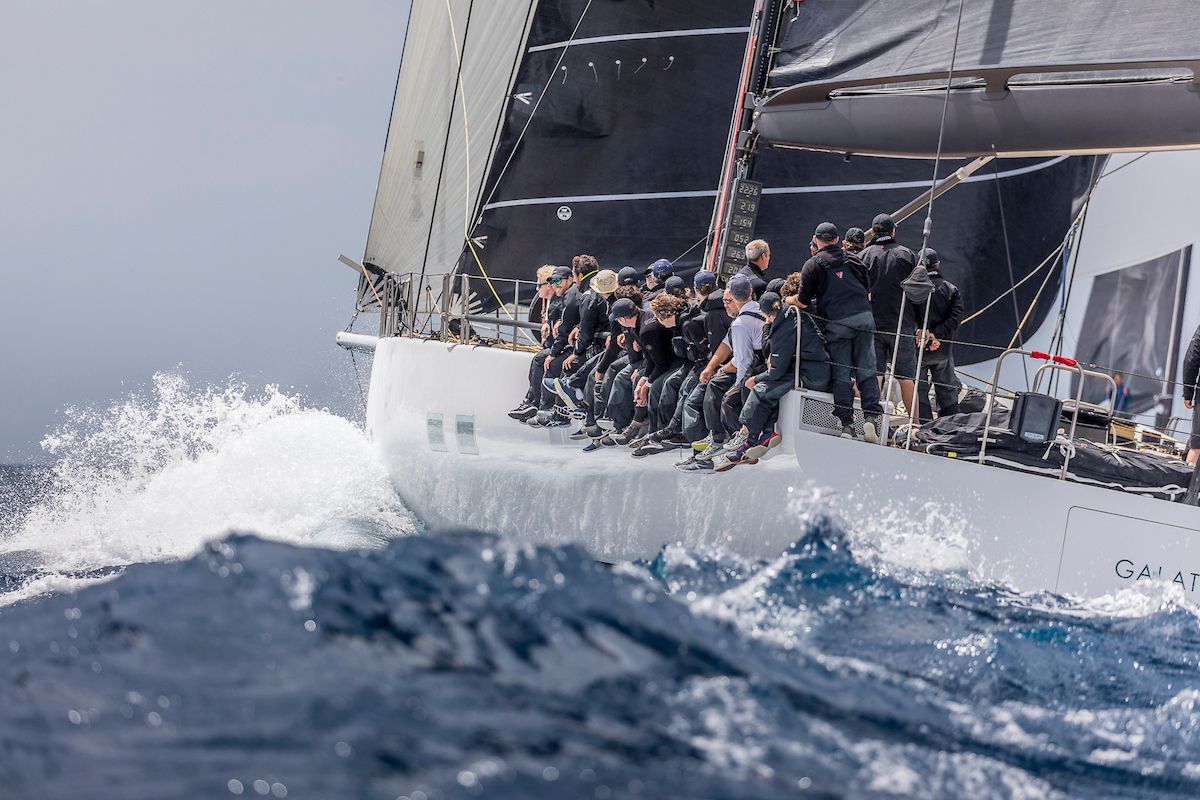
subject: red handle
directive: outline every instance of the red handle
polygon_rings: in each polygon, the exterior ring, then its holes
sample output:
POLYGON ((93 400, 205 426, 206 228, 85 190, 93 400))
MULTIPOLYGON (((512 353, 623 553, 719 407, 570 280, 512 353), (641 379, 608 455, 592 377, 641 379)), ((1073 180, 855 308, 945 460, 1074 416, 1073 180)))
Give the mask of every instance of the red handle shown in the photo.
POLYGON ((1049 353, 1038 351, 1031 351, 1030 356, 1035 359, 1043 360, 1047 360, 1051 359, 1051 355, 1049 353))
POLYGON ((1052 360, 1057 363, 1063 365, 1070 367, 1075 367, 1079 364, 1076 359, 1063 356, 1054 356, 1052 360))

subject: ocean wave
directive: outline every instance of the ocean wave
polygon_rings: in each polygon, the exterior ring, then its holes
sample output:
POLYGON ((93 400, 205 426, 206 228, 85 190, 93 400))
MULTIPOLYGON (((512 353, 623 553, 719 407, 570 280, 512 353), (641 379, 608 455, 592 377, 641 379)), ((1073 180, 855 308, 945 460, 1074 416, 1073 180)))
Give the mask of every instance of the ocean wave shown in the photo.
POLYGON ((812 523, 785 554, 765 563, 670 548, 651 564, 606 568, 577 546, 534 547, 471 531, 397 538, 381 548, 338 551, 235 536, 210 543, 188 560, 131 566, 108 583, 9 607, 0 616, 0 735, 0 781, 49 799, 86 793, 101 776, 125 798, 218 796, 278 786, 290 796, 395 797, 789 797, 802 795, 870 797, 1085 797, 1194 796, 1200 788, 1198 621, 1185 607, 1169 607, 1135 618, 1083 611, 1068 600, 1025 599, 1000 587, 906 580, 853 556, 845 532, 828 520, 812 523))
POLYGON ((306 407, 301 400, 270 386, 258 393, 237 382, 221 387, 193 387, 180 375, 158 374, 149 389, 102 409, 68 408, 63 423, 42 442, 53 461, 35 502, 20 509, 20 522, 0 538, 0 559, 23 558, 32 574, 80 574, 117 565, 182 558, 197 552, 206 542, 235 530, 250 530, 272 539, 331 547, 374 545, 414 530, 417 525, 399 501, 381 463, 363 433, 351 423, 324 410, 306 407))

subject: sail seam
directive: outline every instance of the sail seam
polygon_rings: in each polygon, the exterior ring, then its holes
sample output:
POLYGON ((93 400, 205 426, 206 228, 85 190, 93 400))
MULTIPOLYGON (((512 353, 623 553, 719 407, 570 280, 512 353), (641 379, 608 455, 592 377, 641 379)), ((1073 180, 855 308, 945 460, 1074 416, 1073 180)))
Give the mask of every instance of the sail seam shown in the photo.
MULTIPOLYGON (((716 197, 716 190, 687 191, 543 197, 490 202, 483 207, 484 211, 502 208, 536 205, 599 202, 716 197)), ((798 194, 858 191, 877 191, 926 187, 928 182, 919 180, 888 183, 763 188, 763 195, 798 194)), ((1036 164, 988 175, 967 177, 962 183, 977 183, 1027 174, 1054 166, 1066 160, 1070 156, 1060 156, 1036 164)))
POLYGON ((691 29, 623 34, 579 38, 569 42, 563 41, 530 47, 528 53, 539 52, 567 47, 568 43, 572 46, 627 41, 667 38, 732 34, 745 34, 749 32, 749 27, 738 27, 691 29))

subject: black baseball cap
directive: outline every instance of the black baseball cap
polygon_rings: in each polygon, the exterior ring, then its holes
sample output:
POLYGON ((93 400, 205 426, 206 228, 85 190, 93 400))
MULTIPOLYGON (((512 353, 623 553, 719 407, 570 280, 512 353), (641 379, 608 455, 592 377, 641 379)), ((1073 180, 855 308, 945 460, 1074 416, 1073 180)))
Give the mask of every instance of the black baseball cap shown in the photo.
POLYGON ((924 264, 928 267, 932 267, 940 263, 940 257, 935 249, 926 247, 919 252, 919 262, 924 264))
POLYGON ((837 226, 830 222, 822 222, 815 229, 814 236, 822 241, 831 242, 839 239, 839 232, 837 226))
POLYGON ((625 266, 618 272, 618 282, 619 286, 636 285, 640 282, 640 276, 638 270, 631 266, 625 266))
POLYGON ((638 315, 638 309, 631 299, 627 298, 621 298, 614 303, 611 309, 609 317, 612 322, 624 318, 638 315))
POLYGON ((763 313, 776 314, 782 306, 782 300, 779 294, 769 291, 763 293, 759 300, 759 306, 763 313))
POLYGON ((865 244, 865 233, 862 228, 853 227, 848 229, 844 237, 846 241, 858 244, 865 244))
POLYGON ((567 266, 557 266, 551 276, 551 280, 556 280, 572 278, 574 273, 571 267, 567 266))
POLYGON ((873 229, 880 232, 892 232, 895 228, 895 224, 890 214, 884 213, 876 215, 872 222, 873 229))
POLYGON ((664 284, 665 291, 670 294, 683 293, 686 289, 686 282, 679 276, 672 275, 671 277, 667 278, 664 284))

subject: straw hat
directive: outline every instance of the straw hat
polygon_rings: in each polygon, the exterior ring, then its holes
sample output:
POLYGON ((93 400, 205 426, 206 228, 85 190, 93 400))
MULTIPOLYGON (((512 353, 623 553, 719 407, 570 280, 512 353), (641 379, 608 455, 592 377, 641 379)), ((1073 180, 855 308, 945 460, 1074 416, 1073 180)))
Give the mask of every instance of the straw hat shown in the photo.
POLYGON ((601 294, 606 294, 614 292, 618 287, 618 276, 613 270, 603 269, 596 273, 591 279, 591 287, 601 294))

